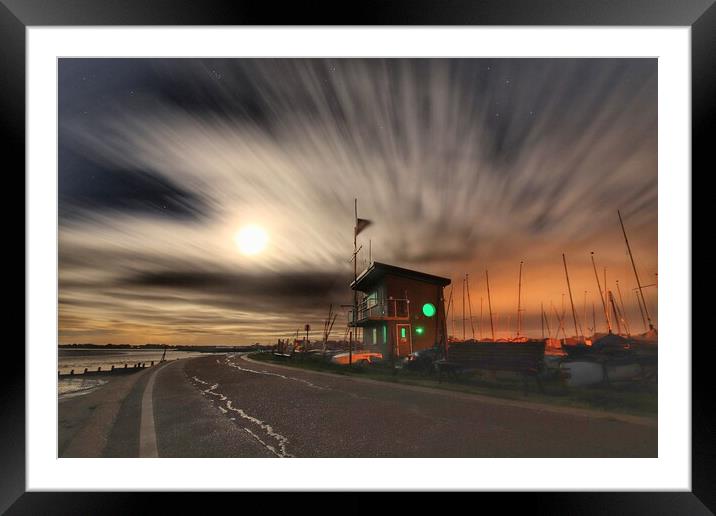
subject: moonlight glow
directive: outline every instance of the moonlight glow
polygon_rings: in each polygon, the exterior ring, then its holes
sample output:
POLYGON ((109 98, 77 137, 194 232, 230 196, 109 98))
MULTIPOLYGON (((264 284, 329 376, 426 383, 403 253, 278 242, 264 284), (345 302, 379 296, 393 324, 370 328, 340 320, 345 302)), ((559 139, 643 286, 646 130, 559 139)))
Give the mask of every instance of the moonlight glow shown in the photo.
POLYGON ((255 225, 249 225, 251 226, 246 226, 236 233, 234 240, 239 250, 246 255, 255 255, 264 250, 268 242, 268 235, 264 229, 255 225))

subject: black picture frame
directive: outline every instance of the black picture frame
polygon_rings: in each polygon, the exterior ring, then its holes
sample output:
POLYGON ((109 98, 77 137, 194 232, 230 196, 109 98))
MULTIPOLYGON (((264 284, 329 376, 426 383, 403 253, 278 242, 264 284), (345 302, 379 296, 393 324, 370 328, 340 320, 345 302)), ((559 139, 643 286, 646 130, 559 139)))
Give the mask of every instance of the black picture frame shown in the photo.
MULTIPOLYGON (((0 0, 0 110, 5 138, 5 160, 25 169, 25 28, 34 26, 133 25, 456 25, 690 26, 692 41, 692 162, 704 172, 715 169, 710 132, 716 101, 716 7, 713 0, 438 0, 365 0, 348 4, 322 1, 285 3, 288 5, 228 0, 0 0)), ((549 493, 485 494, 480 496, 498 499, 502 511, 519 505, 538 513, 586 514, 621 513, 678 514, 710 514, 716 510, 716 457, 714 412, 710 397, 708 346, 692 347, 692 492, 549 493)), ((150 493, 51 493, 25 492, 25 356, 20 346, 5 346, 4 352, 13 366, 2 373, 0 395, 0 511, 12 514, 75 514, 147 512, 160 506, 165 513, 169 503, 188 510, 184 494, 171 494, 171 501, 150 493)), ((350 508, 368 510, 374 504, 352 492, 350 508)), ((424 504, 420 495, 403 502, 403 510, 424 504)), ((247 509, 247 494, 237 494, 247 509)), ((221 504, 227 500, 212 500, 212 504, 221 504)), ((275 502, 287 499, 280 495, 275 502)))

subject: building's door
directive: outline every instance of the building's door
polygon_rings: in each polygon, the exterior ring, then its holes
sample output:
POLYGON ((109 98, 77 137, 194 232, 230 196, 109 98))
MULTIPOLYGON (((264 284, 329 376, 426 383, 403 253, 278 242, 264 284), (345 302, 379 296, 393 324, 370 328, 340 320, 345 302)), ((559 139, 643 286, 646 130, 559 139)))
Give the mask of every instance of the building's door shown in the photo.
POLYGON ((396 324, 397 344, 397 354, 400 358, 406 356, 412 352, 411 331, 411 324, 396 324))

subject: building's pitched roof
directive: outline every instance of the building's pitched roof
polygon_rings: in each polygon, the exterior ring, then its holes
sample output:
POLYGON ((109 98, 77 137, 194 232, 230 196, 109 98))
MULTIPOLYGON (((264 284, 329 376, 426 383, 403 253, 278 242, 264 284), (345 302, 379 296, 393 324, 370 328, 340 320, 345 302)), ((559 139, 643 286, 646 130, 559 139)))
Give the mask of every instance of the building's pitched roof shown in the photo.
POLYGON ((451 279, 399 267, 379 262, 373 262, 369 267, 359 274, 356 281, 351 283, 351 288, 355 287, 359 290, 367 287, 379 281, 386 275, 392 275, 445 286, 451 283, 451 279))

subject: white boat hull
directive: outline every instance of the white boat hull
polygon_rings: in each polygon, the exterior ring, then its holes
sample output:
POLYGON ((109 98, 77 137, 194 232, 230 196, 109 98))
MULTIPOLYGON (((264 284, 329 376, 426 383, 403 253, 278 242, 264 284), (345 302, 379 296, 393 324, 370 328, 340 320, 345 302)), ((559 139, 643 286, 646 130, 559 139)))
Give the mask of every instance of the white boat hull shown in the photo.
POLYGON ((588 386, 598 384, 604 381, 604 368, 600 363, 589 361, 570 361, 560 363, 560 370, 563 374, 566 385, 570 387, 577 387, 588 386))

